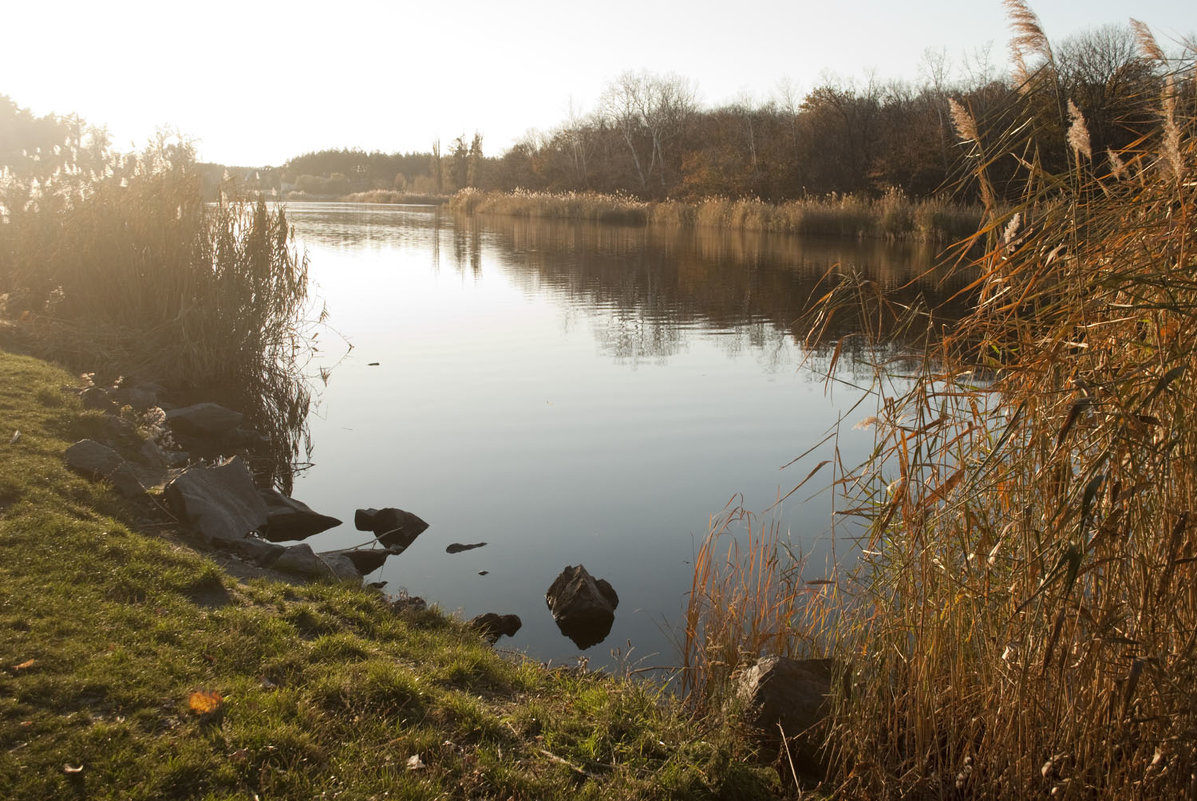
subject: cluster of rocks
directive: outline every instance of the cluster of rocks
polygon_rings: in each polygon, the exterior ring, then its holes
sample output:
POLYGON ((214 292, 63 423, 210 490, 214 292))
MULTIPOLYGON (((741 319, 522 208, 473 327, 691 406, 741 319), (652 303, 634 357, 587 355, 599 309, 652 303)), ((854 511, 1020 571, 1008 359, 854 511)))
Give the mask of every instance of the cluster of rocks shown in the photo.
MULTIPOLYGON (((372 533, 380 547, 317 552, 301 541, 341 524, 339 519, 316 512, 302 502, 270 488, 258 488, 243 457, 222 458, 224 454, 252 450, 269 444, 268 438, 246 426, 244 414, 210 402, 163 409, 161 386, 144 384, 131 387, 88 387, 80 393, 85 407, 106 412, 100 427, 102 441, 84 438, 67 449, 67 464, 93 479, 109 481, 121 494, 135 498, 160 489, 169 510, 206 546, 230 553, 249 563, 301 578, 357 581, 380 568, 388 556, 404 552, 430 524, 410 512, 393 507, 356 509, 354 528, 372 533), (124 410, 140 415, 140 426, 130 420, 124 410)), ((546 591, 546 601, 557 627, 581 649, 601 643, 612 627, 618 596, 607 581, 592 577, 583 566, 567 566, 546 591)), ((473 618, 468 624, 493 643, 501 636, 513 636, 522 626, 519 616, 491 613, 473 618)), ((451 543, 445 552, 454 554, 485 546, 486 542, 451 543)))
MULTIPOLYGON (((302 540, 341 524, 339 519, 316 512, 302 502, 271 489, 257 488, 245 462, 235 457, 214 465, 194 466, 184 470, 166 485, 164 495, 167 504, 177 518, 208 545, 230 552, 261 566, 300 577, 360 581, 362 577, 379 569, 387 557, 402 550, 388 547, 344 549, 316 553, 302 540), (296 542, 285 546, 280 542, 296 542)), ((410 514, 399 510, 382 510, 389 513, 410 514)), ((428 525, 411 515, 423 528, 428 525)))
MULTIPOLYGON (((581 649, 586 649, 602 641, 610 632, 614 619, 614 611, 619 602, 616 592, 606 580, 593 578, 583 565, 565 567, 546 592, 546 603, 559 629, 581 649)), ((523 626, 520 618, 513 614, 486 613, 469 620, 468 624, 493 643, 501 636, 513 636, 523 626)), ((447 549, 451 554, 486 544, 482 543, 469 546, 455 544, 447 549)))
MULTIPOLYGON (((203 463, 220 455, 269 445, 269 439, 245 425, 245 415, 210 402, 163 410, 162 387, 150 383, 130 387, 89 387, 80 392, 84 407, 106 412, 98 427, 100 439, 83 439, 67 449, 66 460, 73 469, 95 480, 106 480, 126 497, 139 497, 161 488, 169 509, 207 546, 221 549, 252 563, 301 578, 357 581, 380 568, 386 559, 407 549, 430 525, 411 512, 392 507, 357 509, 354 518, 355 529, 371 532, 381 547, 314 552, 303 540, 341 524, 339 519, 319 513, 274 489, 257 487, 245 462, 238 456, 203 463), (126 407, 140 416, 140 426, 121 413, 126 407)), ((818 775, 824 763, 821 748, 833 681, 848 672, 831 660, 771 657, 762 658, 740 674, 736 694, 746 720, 766 746, 779 747, 784 736, 788 754, 799 774, 818 775)), ((598 644, 610 633, 619 599, 614 589, 605 579, 595 579, 582 565, 566 566, 545 593, 546 603, 558 628, 582 650, 598 644)), ((523 625, 518 615, 487 612, 467 622, 492 644, 502 636, 514 636, 523 625)), ((393 602, 397 611, 422 610, 423 599, 401 596, 393 602)), ((486 546, 482 543, 450 543, 445 552, 452 554, 486 546)))
POLYGON ((134 499, 159 488, 169 509, 205 546, 229 552, 252 564, 298 577, 357 581, 378 569, 389 555, 402 552, 429 525, 411 513, 392 508, 358 510, 356 521, 360 530, 373 530, 382 548, 333 550, 318 553, 301 541, 341 524, 339 519, 316 512, 302 502, 269 488, 259 488, 242 457, 220 458, 222 454, 259 448, 269 444, 268 438, 246 426, 244 414, 211 402, 163 410, 160 386, 150 384, 131 387, 88 387, 80 393, 84 407, 106 412, 98 427, 101 440, 86 438, 67 448, 67 465, 94 480, 108 480, 121 494, 134 499), (141 427, 121 411, 126 407, 140 418, 141 427))

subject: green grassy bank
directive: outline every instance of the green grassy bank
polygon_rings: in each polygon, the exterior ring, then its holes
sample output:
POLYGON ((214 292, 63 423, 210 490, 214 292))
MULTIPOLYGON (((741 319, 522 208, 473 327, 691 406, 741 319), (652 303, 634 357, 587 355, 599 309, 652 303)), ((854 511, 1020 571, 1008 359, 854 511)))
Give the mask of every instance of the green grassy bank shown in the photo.
POLYGON ((74 377, 41 361, 0 351, 0 704, 0 797, 9 799, 616 798, 769 798, 779 788, 776 772, 754 766, 730 730, 689 718, 649 685, 500 655, 462 625, 434 611, 396 612, 379 593, 344 584, 289 585, 262 579, 237 581, 206 557, 174 541, 169 525, 147 525, 155 510, 130 505, 102 484, 92 484, 66 470, 62 456, 69 443, 101 428, 101 415, 84 411, 64 388, 74 377))

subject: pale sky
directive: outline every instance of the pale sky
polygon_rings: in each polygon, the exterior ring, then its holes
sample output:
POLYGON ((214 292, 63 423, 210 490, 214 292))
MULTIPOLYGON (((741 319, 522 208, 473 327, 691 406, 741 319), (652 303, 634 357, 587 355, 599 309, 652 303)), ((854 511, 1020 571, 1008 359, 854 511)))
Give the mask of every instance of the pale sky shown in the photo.
MULTIPOLYGON (((159 127, 170 127, 195 140, 201 160, 248 166, 277 165, 301 153, 335 146, 401 152, 429 150, 433 141, 481 132, 486 155, 499 155, 531 129, 550 130, 566 120, 572 107, 581 115, 593 110, 604 86, 626 69, 673 73, 692 82, 706 107, 741 98, 761 101, 776 97, 785 80, 803 94, 831 74, 860 81, 869 69, 879 78, 917 81, 924 52, 943 48, 959 69, 960 57, 989 48, 994 69, 1007 71, 1009 30, 1001 0, 867 0, 820 2, 805 0, 606 0, 584 3, 555 0, 455 0, 450 3, 360 0, 313 3, 210 0, 200 3, 130 0, 42 3, 0 0, 0 93, 37 113, 74 113, 109 130, 121 150, 143 145, 159 127)), ((1197 33, 1197 3, 1192 0, 1083 0, 1043 0, 1031 4, 1053 42, 1085 29, 1136 17, 1149 25, 1163 45, 1197 33)))

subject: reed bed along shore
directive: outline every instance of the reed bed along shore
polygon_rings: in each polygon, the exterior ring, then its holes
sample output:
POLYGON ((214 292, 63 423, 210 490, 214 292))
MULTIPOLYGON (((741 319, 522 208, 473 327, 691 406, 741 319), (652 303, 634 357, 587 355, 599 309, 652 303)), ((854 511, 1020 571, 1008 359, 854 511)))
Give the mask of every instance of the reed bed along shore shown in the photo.
POLYGON ((302 369, 308 349, 307 328, 319 318, 308 306, 306 257, 294 249, 284 210, 268 208, 264 201, 205 204, 190 147, 162 142, 133 157, 108 156, 92 178, 73 180, 59 191, 67 177, 47 177, 39 187, 23 187, 12 177, 3 184, 5 220, 0 229, 0 317, 7 317, 6 334, 23 348, 81 370, 157 382, 186 395, 203 394, 206 399, 221 400, 248 413, 256 427, 270 436, 277 462, 262 469, 285 484, 298 451, 310 396, 302 369))
MULTIPOLYGON (((354 193, 338 199, 343 202, 421 205, 442 205, 449 202, 451 195, 425 194, 402 191, 378 189, 354 193)), ((303 198, 292 193, 288 198, 298 200, 303 198)))
POLYGON ((581 220, 608 223, 715 228, 731 231, 786 233, 814 236, 858 238, 881 238, 937 242, 954 241, 975 231, 981 218, 981 208, 957 205, 943 198, 914 200, 895 190, 875 199, 852 195, 838 195, 789 201, 777 204, 754 199, 707 198, 699 200, 642 201, 629 196, 584 192, 556 193, 521 191, 509 193, 464 189, 449 201, 450 208, 472 214, 495 214, 522 217, 581 220))
MULTIPOLYGON (((927 357, 893 383, 891 365, 878 364, 873 399, 855 419, 875 430, 875 455, 858 469, 833 462, 809 468, 841 493, 840 513, 863 524, 855 567, 832 574, 819 594, 784 562, 783 542, 754 534, 738 552, 703 546, 691 598, 691 667, 700 673, 687 682, 699 707, 728 664, 767 650, 801 651, 836 660, 845 681, 833 683, 834 704, 825 745, 827 791, 844 798, 1148 799, 1197 797, 1197 350, 1197 98, 1191 70, 1173 75, 1144 27, 1142 64, 1159 76, 1157 93, 1138 98, 1143 118, 1156 120, 1154 131, 1115 152, 1092 152, 1083 113, 1057 90, 1050 48, 1025 4, 1010 2, 1029 70, 1023 95, 1026 107, 979 119, 958 105, 955 121, 985 195, 994 197, 991 169, 1017 152, 1026 171, 1022 201, 1006 211, 992 207, 970 243, 984 246, 983 255, 960 263, 975 270, 976 305, 950 332, 927 336, 927 357), (1054 133, 1023 124, 1021 114, 1048 101, 1067 112, 1067 124, 1054 133), (760 615, 805 591, 809 600, 795 607, 782 647, 760 615), (1067 146, 1072 165, 1060 174, 1044 174, 1035 152, 1067 146)), ((826 321, 846 304, 906 316, 863 283, 849 281, 825 298, 811 327, 811 343, 822 341, 826 321)), ((727 526, 715 521, 711 536, 725 536, 727 526)))

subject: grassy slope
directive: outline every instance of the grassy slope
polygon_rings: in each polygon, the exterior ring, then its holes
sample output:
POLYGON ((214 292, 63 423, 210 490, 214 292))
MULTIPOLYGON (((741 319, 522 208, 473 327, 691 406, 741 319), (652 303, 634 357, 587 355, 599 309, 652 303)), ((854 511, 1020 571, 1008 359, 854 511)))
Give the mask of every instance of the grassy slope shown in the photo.
POLYGON ((134 517, 111 492, 72 475, 63 464, 63 450, 89 428, 89 418, 61 388, 72 377, 40 361, 0 353, 0 798, 465 798, 761 797, 776 789, 775 776, 738 759, 735 741, 688 720, 642 685, 502 658, 458 624, 432 612, 397 616, 377 594, 343 585, 288 586, 262 580, 238 584, 207 559, 157 536, 134 532, 119 520, 134 517), (200 690, 221 692, 223 703, 210 715, 198 715, 189 708, 190 693, 200 690))

